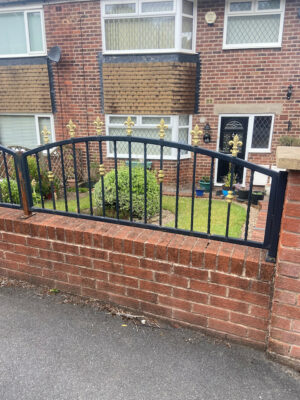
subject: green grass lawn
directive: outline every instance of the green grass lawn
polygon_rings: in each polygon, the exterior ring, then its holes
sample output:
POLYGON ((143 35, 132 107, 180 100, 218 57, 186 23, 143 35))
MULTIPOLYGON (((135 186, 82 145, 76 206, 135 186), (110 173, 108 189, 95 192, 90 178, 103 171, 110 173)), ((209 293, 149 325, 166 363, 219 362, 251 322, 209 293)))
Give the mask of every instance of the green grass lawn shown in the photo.
MULTIPOLYGON (((228 205, 225 200, 212 200, 211 221, 211 234, 225 235, 227 215, 227 209, 228 205)), ((194 206, 194 231, 207 232, 208 214, 208 199, 204 199, 196 198, 194 206)), ((241 231, 246 219, 246 209, 237 204, 233 203, 231 208, 229 236, 234 237, 241 237, 241 231)), ((178 228, 183 229, 190 230, 191 222, 191 198, 181 197, 179 200, 178 223, 178 228)), ((167 210, 175 214, 175 197, 171 196, 163 196, 163 209, 167 210)), ((90 205, 88 192, 80 197, 80 208, 81 212, 89 213, 89 209, 90 205)), ((68 212, 77 212, 77 204, 76 199, 68 200, 68 212)), ((65 201, 60 199, 56 203, 56 209, 58 210, 65 211, 65 201)), ((53 205, 51 200, 45 201, 45 208, 53 209, 53 205)), ((173 221, 165 226, 174 227, 175 223, 175 217, 173 221)))
MULTIPOLYGON (((228 205, 225 200, 212 200, 211 217, 211 234, 225 235, 226 231, 227 211, 228 205)), ((202 199, 196 198, 194 206, 194 231, 207 232, 208 216, 208 206, 209 202, 208 199, 202 199)), ((237 204, 233 203, 231 206, 229 236, 236 237, 241 237, 241 231, 246 219, 246 209, 237 204)), ((178 216, 178 228, 190 230, 191 224, 191 198, 182 197, 179 199, 178 216)), ((175 213, 175 197, 171 196, 163 196, 163 208, 172 212, 175 213)), ((174 222, 167 225, 174 227, 174 222)))

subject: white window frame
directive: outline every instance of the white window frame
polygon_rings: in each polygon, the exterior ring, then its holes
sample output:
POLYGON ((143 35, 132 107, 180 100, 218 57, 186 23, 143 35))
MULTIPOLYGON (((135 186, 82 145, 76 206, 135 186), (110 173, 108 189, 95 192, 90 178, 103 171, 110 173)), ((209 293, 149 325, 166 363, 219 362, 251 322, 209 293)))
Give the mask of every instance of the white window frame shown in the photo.
POLYGON ((101 20, 102 42, 103 54, 111 55, 118 54, 138 54, 161 53, 172 53, 176 52, 185 53, 195 53, 196 45, 197 12, 197 4, 198 0, 187 0, 193 2, 193 16, 187 15, 182 13, 182 0, 173 0, 174 4, 173 11, 144 13, 141 13, 141 2, 163 1, 165 0, 129 0, 125 3, 136 3, 136 13, 120 14, 105 14, 105 5, 110 4, 118 4, 122 3, 122 0, 105 0, 101 2, 101 20), (121 50, 106 50, 105 24, 105 20, 110 19, 116 19, 125 18, 127 19, 145 17, 157 16, 175 16, 175 44, 174 48, 160 49, 153 49, 121 50), (193 28, 192 49, 183 49, 181 44, 182 42, 182 16, 186 16, 193 19, 193 28))
MULTIPOLYGON (((14 117, 23 116, 30 116, 34 117, 35 121, 36 135, 37 143, 36 147, 40 146, 41 145, 39 128, 38 119, 41 118, 50 118, 51 136, 49 139, 49 142, 52 143, 56 141, 55 129, 54 120, 53 114, 42 114, 22 113, 0 113, 0 118, 3 116, 10 116, 14 117)), ((20 146, 22 145, 17 145, 20 146)))
POLYGON ((223 46, 223 50, 232 49, 269 48, 281 48, 282 44, 283 31, 285 10, 285 0, 280 0, 280 9, 262 10, 258 10, 258 0, 226 0, 224 16, 223 46), (226 44, 227 35, 228 17, 241 16, 246 16, 269 15, 273 15, 276 14, 280 14, 280 24, 278 41, 275 43, 263 43, 231 44, 226 44), (251 2, 252 6, 250 11, 240 11, 236 12, 230 11, 230 2, 251 2))
MULTIPOLYGON (((273 134, 275 115, 271 113, 266 113, 244 114, 240 114, 235 113, 235 114, 219 114, 218 133, 218 138, 217 142, 216 151, 220 151, 219 150, 221 131, 221 122, 223 117, 247 117, 248 119, 247 140, 245 152, 245 159, 247 162, 249 153, 262 153, 269 154, 271 153, 271 149, 273 134), (254 121, 255 117, 259 117, 261 116, 271 116, 272 118, 270 132, 268 148, 258 149, 260 148, 251 148, 252 141, 253 137, 253 133, 254 121)), ((214 184, 217 186, 222 186, 223 184, 217 182, 218 158, 216 161, 214 179, 214 184)), ((242 186, 245 186, 245 181, 246 177, 244 173, 243 179, 242 186)))
POLYGON ((32 7, 28 6, 29 7, 18 7, 1 9, 0 14, 8 14, 14 12, 23 12, 24 16, 25 31, 27 52, 26 53, 8 54, 0 54, 0 58, 12 58, 33 57, 47 55, 46 46, 45 27, 43 7, 41 6, 36 6, 32 7), (41 17, 42 39, 43 47, 43 51, 30 51, 30 43, 29 36, 28 21, 27 14, 34 12, 39 12, 41 17))
MULTIPOLYGON (((188 141, 187 145, 191 145, 191 137, 190 133, 192 128, 192 116, 188 114, 189 120, 188 125, 183 125, 179 127, 179 115, 129 115, 133 117, 137 118, 137 121, 133 129, 132 137, 142 137, 140 136, 135 136, 135 126, 140 127, 147 129, 154 129, 158 124, 155 126, 152 124, 147 125, 142 123, 142 117, 155 117, 163 119, 166 118, 171 118, 171 124, 166 124, 168 128, 172 129, 172 137, 171 141, 178 143, 179 133, 179 128, 188 128, 189 132, 188 137, 188 141)), ((124 123, 129 116, 127 115, 111 114, 106 114, 105 117, 106 135, 112 137, 114 136, 109 134, 109 128, 114 127, 126 130, 126 126, 123 123, 119 124, 111 124, 109 121, 109 117, 124 117, 124 123)), ((164 160, 177 160, 177 148, 172 148, 171 155, 163 155, 164 160)), ((109 145, 109 140, 107 143, 107 158, 114 158, 114 153, 110 152, 109 145)), ((153 155, 147 154, 147 160, 153 160, 160 159, 160 155, 153 155)), ((181 159, 187 159, 191 158, 191 153, 189 152, 186 154, 181 155, 181 159)), ((140 159, 144 156, 140 154, 132 154, 132 159, 140 159)), ((118 155, 118 159, 128 159, 128 155, 122 154, 124 155, 118 155)), ((159 139, 159 130, 157 127, 157 139, 159 139)))

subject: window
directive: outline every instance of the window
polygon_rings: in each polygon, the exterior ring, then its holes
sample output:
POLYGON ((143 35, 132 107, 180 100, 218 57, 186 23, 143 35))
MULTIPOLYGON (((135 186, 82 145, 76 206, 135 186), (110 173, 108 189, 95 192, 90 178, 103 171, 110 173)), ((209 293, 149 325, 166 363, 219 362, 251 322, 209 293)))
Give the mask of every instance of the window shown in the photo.
POLYGON ((111 1, 107 0, 102 2, 102 12, 103 48, 105 53, 114 54, 159 52, 174 51, 193 52, 195 45, 194 32, 196 24, 195 20, 196 16, 196 0, 173 0, 171 1, 159 0, 152 1, 148 0, 137 0, 125 2, 111 1))
POLYGON ((273 116, 271 115, 263 116, 252 116, 253 121, 251 121, 251 116, 250 119, 251 125, 253 125, 251 141, 250 151, 255 152, 264 152, 270 150, 271 143, 271 139, 273 127, 273 116))
POLYGON ((7 147, 10 146, 23 146, 26 148, 33 148, 44 143, 44 139, 41 132, 45 126, 51 133, 51 137, 49 137, 49 142, 54 141, 54 130, 53 117, 49 115, 0 115, 0 144, 7 147))
MULTIPOLYGON (((163 118, 168 128, 165 132, 165 140, 177 142, 185 144, 189 144, 190 119, 190 115, 183 115, 179 116, 131 116, 132 121, 135 123, 132 135, 134 137, 142 137, 146 138, 159 139, 159 130, 157 126, 160 124, 161 119, 163 118)), ((126 127, 124 123, 129 116, 111 115, 106 115, 106 131, 107 135, 116 136, 126 136, 126 127)), ((160 146, 152 145, 147 145, 147 158, 152 159, 156 159, 160 158, 160 146)), ((139 159, 144 157, 144 145, 139 143, 134 143, 132 146, 132 157, 139 159)), ((117 153, 119 158, 128 158, 128 143, 117 143, 117 153)), ((176 159, 178 150, 166 147, 164 149, 164 158, 169 159, 176 159)), ((112 142, 108 142, 108 156, 111 157, 114 155, 113 144, 112 142)), ((189 157, 189 152, 181 151, 183 158, 189 157)))
POLYGON ((226 0, 225 15, 224 38, 223 49, 246 48, 254 48, 277 47, 281 47, 284 15, 285 0, 255 0, 247 1, 226 0))
POLYGON ((17 10, 13 11, 0 12, 0 57, 31 56, 45 54, 45 43, 44 36, 43 17, 42 10, 30 10, 22 11, 17 10))

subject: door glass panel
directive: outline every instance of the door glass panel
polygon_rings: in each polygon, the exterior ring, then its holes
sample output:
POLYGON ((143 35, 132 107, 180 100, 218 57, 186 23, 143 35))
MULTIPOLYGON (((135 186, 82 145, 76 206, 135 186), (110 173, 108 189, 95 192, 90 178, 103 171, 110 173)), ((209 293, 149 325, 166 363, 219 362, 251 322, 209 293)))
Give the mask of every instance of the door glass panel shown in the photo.
POLYGON ((49 142, 53 141, 52 140, 51 124, 50 119, 49 117, 39 117, 38 120, 39 132, 40 138, 40 142, 41 144, 45 144, 43 135, 41 134, 42 130, 46 127, 47 129, 51 134, 49 137, 49 142))

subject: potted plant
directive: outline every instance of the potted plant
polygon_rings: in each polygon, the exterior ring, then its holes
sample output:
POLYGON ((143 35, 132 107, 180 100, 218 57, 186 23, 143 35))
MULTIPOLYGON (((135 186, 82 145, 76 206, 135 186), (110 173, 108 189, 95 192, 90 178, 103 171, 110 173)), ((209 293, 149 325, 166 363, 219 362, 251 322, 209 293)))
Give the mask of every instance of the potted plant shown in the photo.
POLYGON ((253 195, 257 197, 258 200, 263 200, 264 198, 265 193, 262 191, 253 191, 252 195, 253 197, 253 195))
POLYGON ((201 188, 208 192, 209 190, 210 192, 210 185, 211 187, 210 178, 209 176, 203 176, 199 182, 200 186, 200 188, 201 188))
POLYGON ((204 189, 198 188, 196 188, 196 196, 199 197, 200 197, 204 195, 204 189))
POLYGON ((227 172, 229 173, 224 177, 224 183, 222 187, 222 191, 224 196, 227 196, 229 190, 234 190, 236 182, 236 174, 233 175, 232 182, 232 189, 231 186, 231 172, 227 172))
POLYGON ((238 201, 239 200, 243 201, 248 200, 249 194, 249 189, 250 188, 246 187, 245 188, 239 187, 237 193, 238 197, 238 201))

